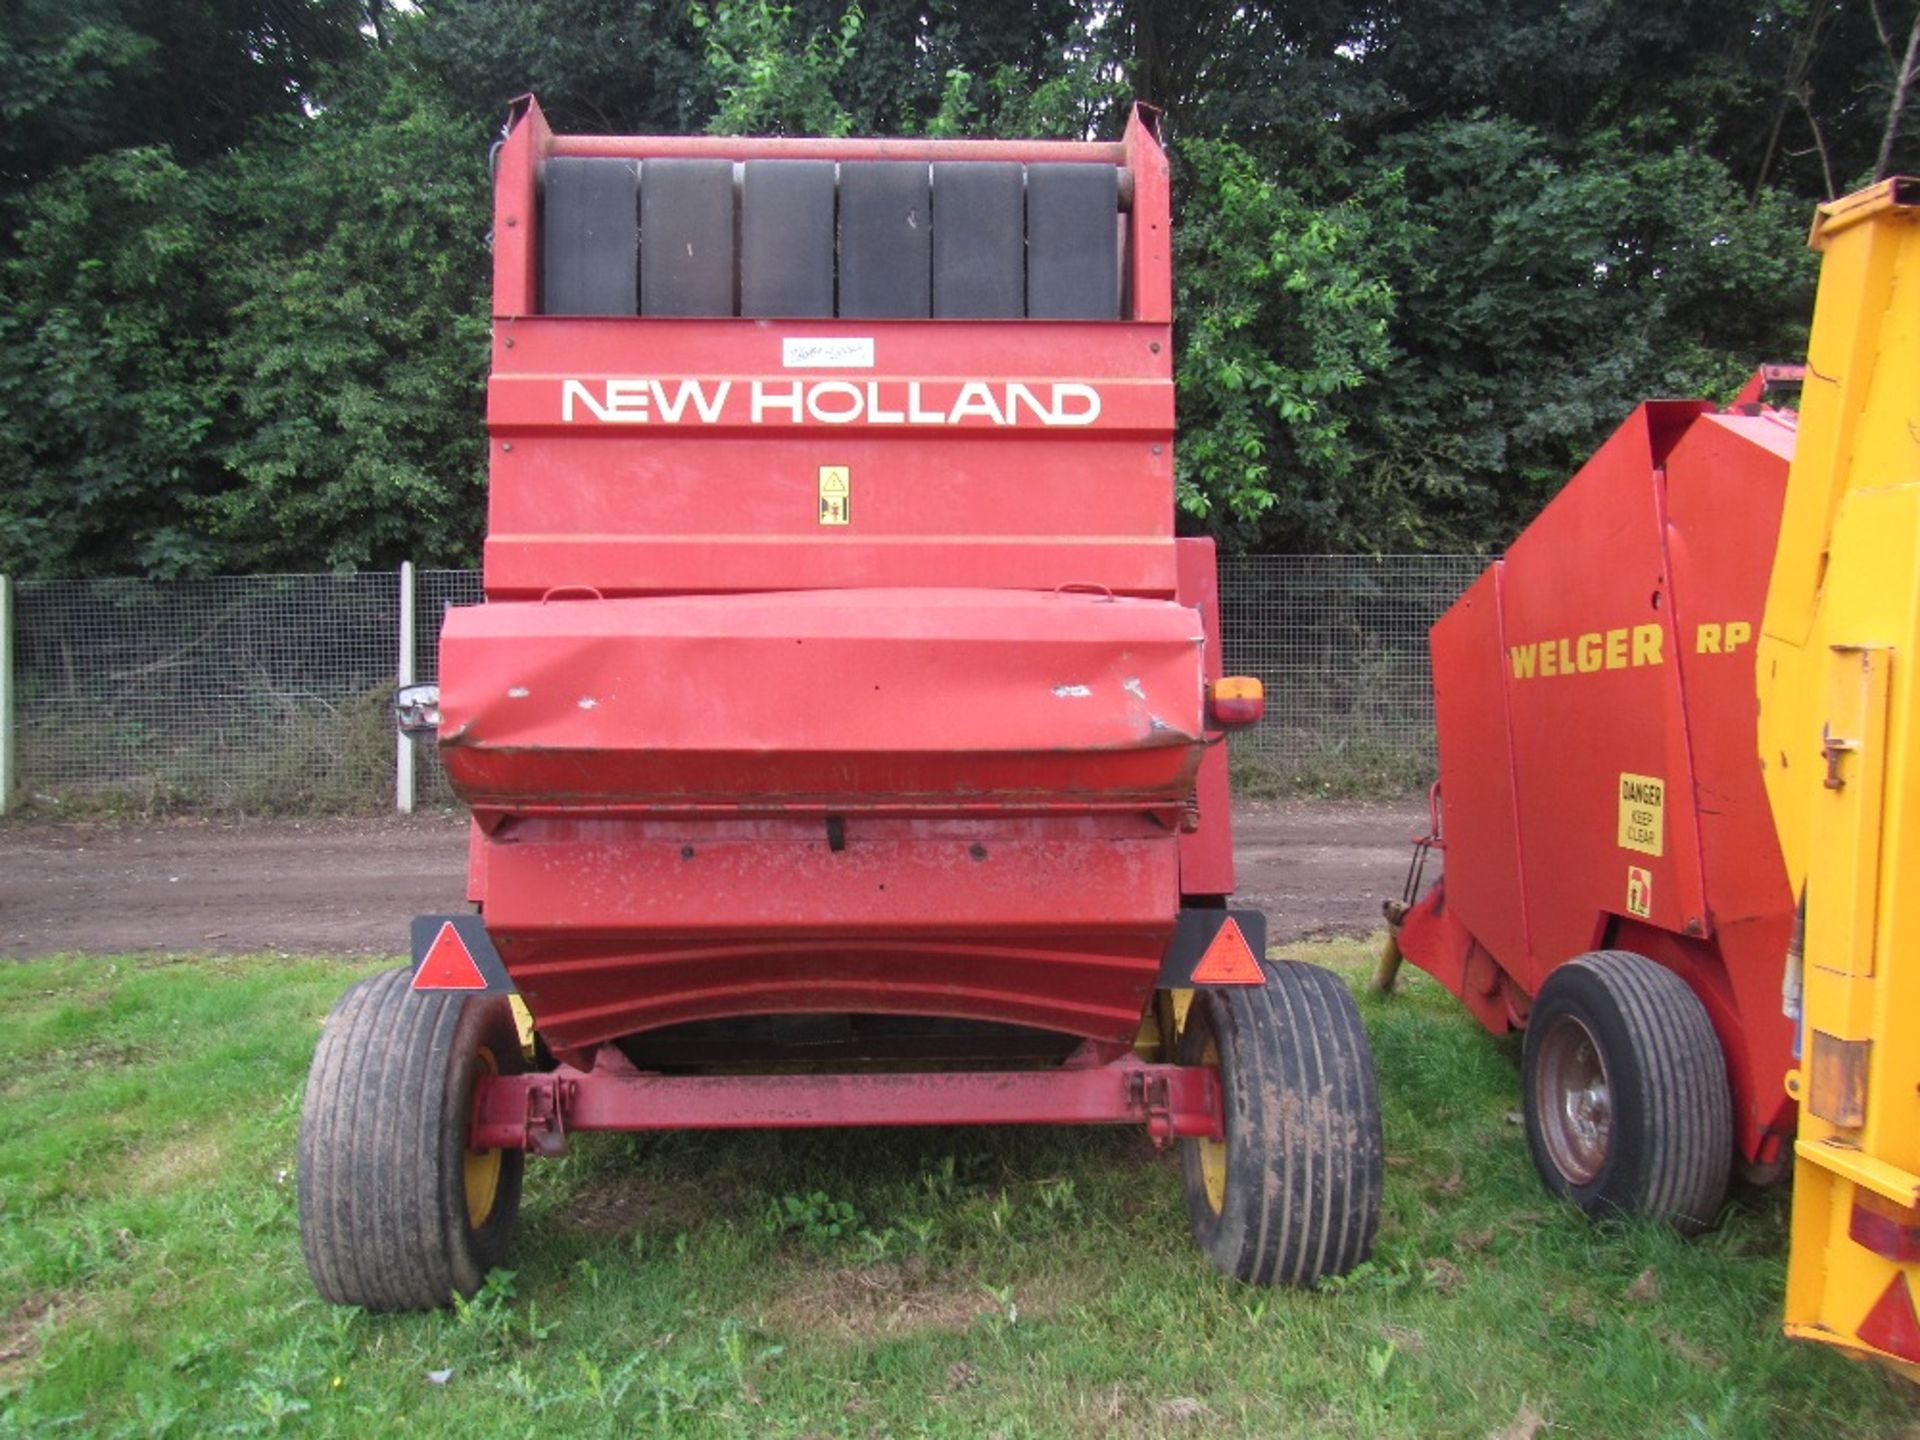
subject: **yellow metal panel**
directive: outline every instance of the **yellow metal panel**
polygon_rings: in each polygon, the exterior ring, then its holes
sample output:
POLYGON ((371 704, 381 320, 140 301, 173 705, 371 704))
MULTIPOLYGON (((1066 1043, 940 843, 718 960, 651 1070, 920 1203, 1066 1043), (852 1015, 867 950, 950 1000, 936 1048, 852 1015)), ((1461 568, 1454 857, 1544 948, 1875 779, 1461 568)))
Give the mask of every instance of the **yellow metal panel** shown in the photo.
POLYGON ((1890 1357, 1857 1333, 1898 1274, 1920 1286, 1920 1265, 1889 1260, 1851 1238, 1857 1186, 1910 1207, 1920 1186, 1920 886, 1920 634, 1920 206, 1920 187, 1903 180, 1822 208, 1812 241, 1824 256, 1795 454, 1758 652, 1759 752, 1791 882, 1806 904, 1806 952, 1802 1034, 1824 1037, 1788 1085, 1802 1100, 1786 1315, 1788 1333, 1871 1354, 1913 1374, 1915 1356, 1890 1357), (1826 1086, 1829 1104, 1809 1093, 1826 1086))

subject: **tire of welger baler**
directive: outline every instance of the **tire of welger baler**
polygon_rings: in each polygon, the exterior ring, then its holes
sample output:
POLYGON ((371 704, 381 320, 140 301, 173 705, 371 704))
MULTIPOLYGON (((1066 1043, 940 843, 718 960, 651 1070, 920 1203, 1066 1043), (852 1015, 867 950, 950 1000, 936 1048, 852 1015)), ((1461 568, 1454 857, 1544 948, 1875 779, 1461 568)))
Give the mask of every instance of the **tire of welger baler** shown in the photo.
POLYGON ((1357 1007, 1339 978, 1312 965, 1270 961, 1265 985, 1196 991, 1177 1046, 1181 1064, 1207 1064, 1209 1040, 1217 1053, 1225 1105, 1225 1171, 1219 1208, 1208 1195, 1205 1141, 1183 1140, 1181 1169, 1193 1237, 1218 1270, 1247 1283, 1303 1287, 1351 1271, 1369 1257, 1379 1221, 1384 1163, 1378 1091, 1371 1051, 1357 1007))
POLYGON ((1710 1229, 1725 1198, 1734 1156, 1732 1106, 1725 1056, 1703 1003, 1680 975, 1632 951, 1598 951, 1553 968, 1529 1010, 1522 1057, 1523 1105, 1529 1148, 1547 1189, 1592 1216, 1633 1215, 1665 1221, 1687 1235, 1710 1229), (1591 1038, 1606 1069, 1611 1135, 1596 1173, 1582 1181, 1561 1170, 1545 1132, 1546 1075, 1542 1055, 1551 1034, 1574 1023, 1591 1038))
POLYGON ((470 1214, 466 1138, 475 1079, 490 1063, 502 1074, 525 1068, 509 1002, 502 996, 412 991, 410 970, 400 968, 362 980, 343 995, 327 1017, 308 1077, 299 1140, 297 1192, 303 1248, 313 1282, 326 1300, 380 1311, 427 1310, 473 1294, 505 1254, 519 1204, 524 1156, 515 1149, 476 1156, 480 1177, 495 1176, 484 1213, 470 1214))

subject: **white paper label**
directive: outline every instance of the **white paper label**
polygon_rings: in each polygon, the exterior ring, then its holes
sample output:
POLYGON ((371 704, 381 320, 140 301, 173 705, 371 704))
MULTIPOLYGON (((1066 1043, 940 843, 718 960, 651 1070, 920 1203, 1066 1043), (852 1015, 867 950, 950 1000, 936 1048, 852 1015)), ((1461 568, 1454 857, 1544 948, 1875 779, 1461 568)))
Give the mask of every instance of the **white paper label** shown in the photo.
POLYGON ((784 337, 783 342, 783 365, 788 368, 871 368, 875 365, 873 339, 869 337, 784 337))

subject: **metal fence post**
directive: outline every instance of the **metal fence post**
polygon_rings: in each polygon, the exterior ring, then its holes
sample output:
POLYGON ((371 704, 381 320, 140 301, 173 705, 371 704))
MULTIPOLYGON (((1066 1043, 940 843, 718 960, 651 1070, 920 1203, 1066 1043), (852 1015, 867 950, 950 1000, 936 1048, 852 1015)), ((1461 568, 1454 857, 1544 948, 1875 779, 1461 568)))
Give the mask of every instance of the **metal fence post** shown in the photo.
POLYGON ((15 731, 12 582, 9 577, 0 573, 0 816, 7 812, 17 779, 15 769, 15 731))
MULTIPOLYGON (((399 622, 397 682, 402 686, 413 684, 415 677, 415 591, 413 562, 402 562, 399 574, 399 622)), ((415 801, 415 756, 413 739, 396 728, 396 772, 395 791, 397 812, 404 815, 413 814, 415 801)))

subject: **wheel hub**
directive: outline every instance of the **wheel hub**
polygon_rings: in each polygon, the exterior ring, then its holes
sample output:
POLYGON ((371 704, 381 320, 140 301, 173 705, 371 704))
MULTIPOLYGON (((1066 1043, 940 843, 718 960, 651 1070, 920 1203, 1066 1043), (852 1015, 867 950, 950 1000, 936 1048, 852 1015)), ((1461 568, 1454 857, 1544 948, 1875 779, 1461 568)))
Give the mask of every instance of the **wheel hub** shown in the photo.
MULTIPOLYGON (((463 1171, 463 1189, 469 1225, 476 1230, 483 1226, 492 1215, 498 1192, 503 1166, 503 1152, 498 1149, 477 1150, 467 1149, 464 1154, 463 1171)), ((498 1073, 497 1063, 490 1049, 481 1046, 477 1056, 481 1072, 490 1076, 498 1073)))
POLYGON ((1591 1184, 1604 1168, 1611 1145, 1613 1111, 1610 1080, 1599 1046, 1585 1024, 1571 1015, 1556 1016, 1541 1040, 1534 1084, 1535 1109, 1542 1139, 1553 1166, 1575 1187, 1591 1184))
MULTIPOLYGON (((1228 1161, 1228 1148, 1226 1139, 1201 1138, 1196 1141, 1206 1199, 1214 1215, 1224 1214, 1228 1161)), ((1218 1068, 1220 1061, 1218 1046, 1210 1034, 1206 1040, 1202 1054, 1202 1063, 1218 1068)))

